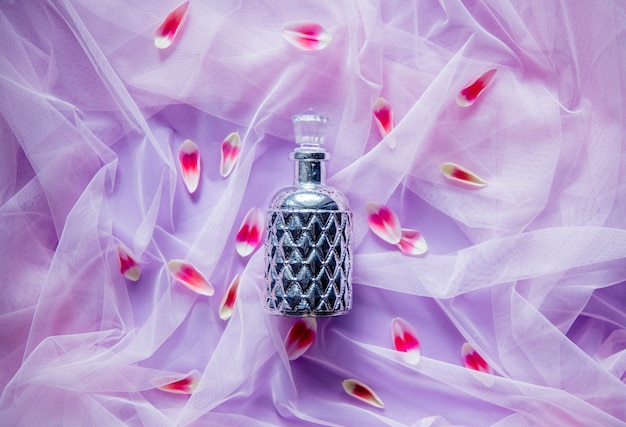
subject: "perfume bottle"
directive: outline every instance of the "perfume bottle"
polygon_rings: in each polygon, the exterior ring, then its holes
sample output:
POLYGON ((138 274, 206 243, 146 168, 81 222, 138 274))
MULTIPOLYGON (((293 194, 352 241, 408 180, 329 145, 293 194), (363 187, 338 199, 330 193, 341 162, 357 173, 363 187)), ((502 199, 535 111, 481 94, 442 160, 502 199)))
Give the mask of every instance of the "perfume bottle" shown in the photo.
POLYGON ((325 176, 324 162, 331 156, 323 148, 325 128, 328 118, 310 111, 293 117, 295 137, 298 146, 290 156, 295 162, 295 186, 284 188, 276 194, 267 213, 267 229, 265 235, 265 304, 269 313, 289 316, 335 316, 347 313, 352 307, 352 217, 347 200, 341 192, 324 184, 325 176))

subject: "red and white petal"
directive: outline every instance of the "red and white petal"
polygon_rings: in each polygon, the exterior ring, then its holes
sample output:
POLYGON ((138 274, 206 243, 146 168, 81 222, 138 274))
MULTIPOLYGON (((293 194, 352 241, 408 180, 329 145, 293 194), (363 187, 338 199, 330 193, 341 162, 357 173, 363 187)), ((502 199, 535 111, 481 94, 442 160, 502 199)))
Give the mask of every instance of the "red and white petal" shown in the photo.
POLYGON ((333 40, 330 34, 324 27, 317 23, 313 22, 292 22, 284 26, 281 31, 286 40, 293 45, 300 49, 310 51, 315 51, 323 49, 333 40))
POLYGON ((368 223, 371 230, 379 237, 385 241, 392 244, 398 244, 401 239, 401 229, 400 222, 396 214, 389 208, 387 206, 378 204, 373 202, 366 203, 366 209, 368 216, 368 223))
POLYGON ((161 390, 169 393, 178 394, 192 394, 195 390, 199 382, 199 376, 196 372, 192 372, 185 377, 181 379, 176 380, 157 386, 157 388, 161 390))
POLYGON ((160 49, 165 49, 172 45, 172 44, 179 33, 186 19, 189 5, 189 0, 186 0, 169 12, 157 29, 155 33, 155 46, 160 49))
POLYGON ((459 93, 457 97, 457 104, 462 107, 467 107, 471 106, 489 85, 492 81, 497 69, 493 68, 486 71, 475 80, 463 88, 459 93))
POLYGON ((260 242, 262 237, 264 224, 264 212, 255 207, 250 210, 246 215, 236 235, 236 249, 240 256, 244 257, 249 255, 256 249, 260 242))
POLYGON ((457 183, 467 186, 477 188, 481 188, 487 186, 487 184, 484 180, 474 173, 463 167, 454 163, 448 162, 441 165, 441 170, 445 177, 450 180, 457 183))
POLYGON ((126 248, 119 244, 117 244, 117 250, 119 261, 120 268, 120 272, 128 279, 132 281, 138 281, 141 274, 141 270, 140 266, 136 261, 130 254, 126 248))
POLYGON ((391 107, 388 101, 380 96, 376 101, 373 107, 373 113, 377 127, 380 133, 383 138, 387 136, 391 132, 393 128, 393 112, 391 107))
POLYGON ((179 161, 180 163, 183 181, 189 193, 194 193, 198 187, 200 176, 201 167, 200 162, 200 154, 198 146, 191 140, 187 139, 182 144, 179 151, 179 161))
POLYGON ((182 260, 175 259, 168 262, 168 269, 172 277, 174 278, 190 289, 202 295, 211 296, 214 294, 214 289, 210 282, 191 264, 182 260))
POLYGON ((285 347, 287 354, 289 360, 294 360, 298 358, 310 348, 315 339, 317 331, 317 323, 315 318, 306 318, 298 319, 292 326, 288 332, 284 342, 285 347))
POLYGON ((241 151, 241 141, 237 131, 228 135, 221 144, 221 150, 220 173, 222 177, 227 177, 233 170, 239 158, 241 151))
POLYGON ((347 379, 342 382, 342 385, 346 393, 355 398, 378 408, 384 408, 384 403, 369 386, 357 380, 353 379, 347 379))
POLYGON ((488 364, 472 346, 471 344, 467 342, 463 344, 461 351, 463 362, 466 367, 475 371, 491 374, 494 373, 492 369, 488 364))
POLYGON ((402 228, 401 233, 401 240, 397 245, 402 252, 409 255, 420 255, 426 253, 428 249, 427 243, 421 233, 416 230, 402 228))
POLYGON ((399 317, 397 317, 392 320, 392 334, 394 349, 403 354, 402 357, 407 364, 416 365, 419 363, 421 354, 419 341, 415 329, 405 320, 399 317))
POLYGON ((232 315, 237 299, 240 280, 240 275, 236 274, 225 293, 220 304, 219 311, 219 315, 222 320, 228 320, 232 315))

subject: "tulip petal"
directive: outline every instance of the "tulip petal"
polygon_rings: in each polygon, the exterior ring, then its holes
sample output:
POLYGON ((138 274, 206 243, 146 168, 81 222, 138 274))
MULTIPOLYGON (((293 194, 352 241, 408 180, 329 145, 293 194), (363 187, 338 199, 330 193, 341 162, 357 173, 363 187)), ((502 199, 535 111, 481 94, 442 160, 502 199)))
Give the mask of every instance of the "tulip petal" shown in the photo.
POLYGON ((402 358, 407 364, 414 365, 418 365, 421 356, 420 345, 415 329, 405 320, 399 317, 397 317, 392 320, 392 335, 394 347, 397 351, 402 353, 402 358))
POLYGON ((401 240, 397 245, 402 252, 409 255, 420 255, 426 253, 428 249, 427 243, 421 233, 415 230, 402 228, 401 233, 401 240))
POLYGON ((172 260, 168 262, 168 269, 172 277, 179 281, 188 288, 202 295, 211 296, 214 294, 214 289, 210 282, 191 264, 181 260, 172 260))
POLYGON ((263 233, 264 221, 264 212, 257 208, 252 208, 245 217, 236 236, 236 249, 240 256, 245 257, 251 254, 256 248, 260 242, 263 233))
POLYGON ((492 369, 484 359, 475 350, 470 343, 465 342, 463 345, 461 351, 463 362, 466 367, 475 371, 491 374, 493 373, 492 369))
POLYGON ((372 389, 363 383, 354 379, 347 379, 342 382, 342 385, 346 393, 355 398, 376 407, 380 408, 384 408, 384 404, 380 398, 376 395, 372 389))
POLYGON ((486 71, 475 80, 463 88, 459 93, 457 97, 457 104, 461 107, 468 107, 472 105, 488 86, 492 81, 497 69, 493 68, 486 71))
POLYGON ((132 281, 138 281, 140 277, 141 273, 141 269, 139 265, 132 256, 131 256, 126 248, 119 244, 117 246, 118 259, 119 257, 120 272, 128 279, 132 281))
POLYGON ((289 361, 290 360, 294 360, 298 358, 308 350, 315 340, 317 329, 317 323, 315 318, 304 318, 302 319, 298 319, 292 326, 288 332, 284 343, 289 361))
POLYGON ((391 209, 384 205, 377 204, 373 202, 368 202, 366 205, 366 209, 368 216, 368 223, 371 230, 379 237, 385 241, 392 244, 398 244, 401 239, 401 231, 400 222, 396 214, 391 209))
MULTIPOLYGON (((373 107, 373 111, 375 122, 380 133, 383 138, 386 138, 387 136, 393 129, 393 111, 388 101, 380 96, 376 101, 373 107)), ((391 138, 387 138, 387 143, 392 149, 395 148, 395 139, 391 138)))
POLYGON ((187 138, 182 144, 179 151, 179 160, 181 168, 183 181, 189 193, 194 193, 198 187, 200 176, 201 165, 200 164, 200 154, 198 146, 194 142, 187 138))
POLYGON ((300 49, 310 51, 315 51, 323 49, 332 41, 332 38, 326 29, 319 24, 312 22, 292 22, 284 26, 281 31, 286 40, 293 45, 300 49))
POLYGON ((186 0, 171 11, 168 14, 156 30, 155 35, 155 46, 160 49, 165 49, 171 46, 184 23, 186 19, 189 5, 189 0, 186 0))
POLYGON ((236 274, 224 295, 220 304, 219 313, 219 317, 223 320, 227 320, 231 317, 234 310, 234 307, 237 300, 239 283, 240 283, 240 275, 236 274))
POLYGON ((241 151, 241 141, 238 132, 233 132, 226 137, 222 143, 221 147, 221 151, 220 172, 222 177, 227 177, 233 170, 239 158, 241 151))
POLYGON ((199 382, 199 378, 197 374, 192 372, 185 377, 181 379, 172 381, 157 387, 158 389, 169 393, 178 394, 192 394, 195 390, 199 382))
POLYGON ((481 188, 487 186, 487 183, 477 175, 465 168, 457 164, 448 162, 441 165, 441 169, 445 177, 450 180, 454 182, 459 183, 466 186, 477 188, 481 188))

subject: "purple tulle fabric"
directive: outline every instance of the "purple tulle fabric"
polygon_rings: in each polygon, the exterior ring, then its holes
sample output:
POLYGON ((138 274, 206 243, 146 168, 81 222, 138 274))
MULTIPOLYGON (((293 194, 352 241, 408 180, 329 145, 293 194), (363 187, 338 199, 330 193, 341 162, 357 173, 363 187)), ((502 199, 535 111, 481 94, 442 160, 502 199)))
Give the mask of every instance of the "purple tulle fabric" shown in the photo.
POLYGON ((552 2, 494 0, 346 1, 191 1, 185 26, 169 49, 155 49, 154 32, 177 1, 50 0, 37 2, 4 0, 0 5, 0 337, 0 424, 27 426, 298 426, 626 426, 626 139, 626 3, 620 0, 552 2), (263 309, 263 249, 243 258, 235 250, 235 234, 245 215, 253 207, 266 209, 274 193, 293 181, 291 116, 310 107, 328 116, 328 183, 345 193, 354 212, 354 309, 345 317, 318 320, 316 342, 299 359, 288 362, 283 340, 294 319, 269 316, 263 309), (365 206, 368 201, 387 205, 397 213, 403 227, 420 230, 429 245, 427 255, 407 256, 369 231, 365 206), (301 21, 320 23, 333 38, 323 50, 305 52, 290 44, 280 32, 285 24, 301 21), (406 365, 393 349, 391 320, 405 318, 419 333, 422 357, 416 366, 406 365), (172 258, 189 261, 214 285, 215 296, 199 295, 172 279, 166 265, 172 258), (198 190, 190 196, 181 178, 177 152, 185 139, 192 139, 200 148, 202 170, 198 190), (459 90, 490 68, 498 69, 493 81, 473 106, 462 108, 455 103, 459 90), (242 138, 242 155, 230 177, 220 177, 220 143, 235 130, 242 138), (394 111, 394 150, 379 134, 371 109, 379 96, 388 100, 394 111), (478 174, 489 186, 468 190, 445 179, 439 166, 452 161, 478 174), (342 380, 355 378, 371 387, 386 405, 379 410, 344 393, 342 380), (468 341, 494 369, 492 382, 463 366, 460 348, 468 341), (222 321, 218 314, 221 298, 235 274, 242 273, 238 301, 231 320, 222 321), (200 382, 192 395, 171 394, 156 388, 168 379, 180 379, 195 371, 200 382), (133 283, 119 272, 117 244, 125 246, 141 266, 141 278, 133 283))

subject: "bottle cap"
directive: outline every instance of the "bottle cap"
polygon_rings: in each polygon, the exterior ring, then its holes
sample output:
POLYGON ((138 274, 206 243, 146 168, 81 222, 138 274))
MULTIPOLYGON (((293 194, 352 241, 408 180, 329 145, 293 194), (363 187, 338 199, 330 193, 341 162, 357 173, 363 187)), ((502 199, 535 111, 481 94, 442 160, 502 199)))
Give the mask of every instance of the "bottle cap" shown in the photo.
POLYGON ((326 125, 329 117, 315 113, 312 109, 296 115, 292 119, 294 127, 295 139, 296 143, 304 147, 319 147, 325 142, 325 133, 326 125))

